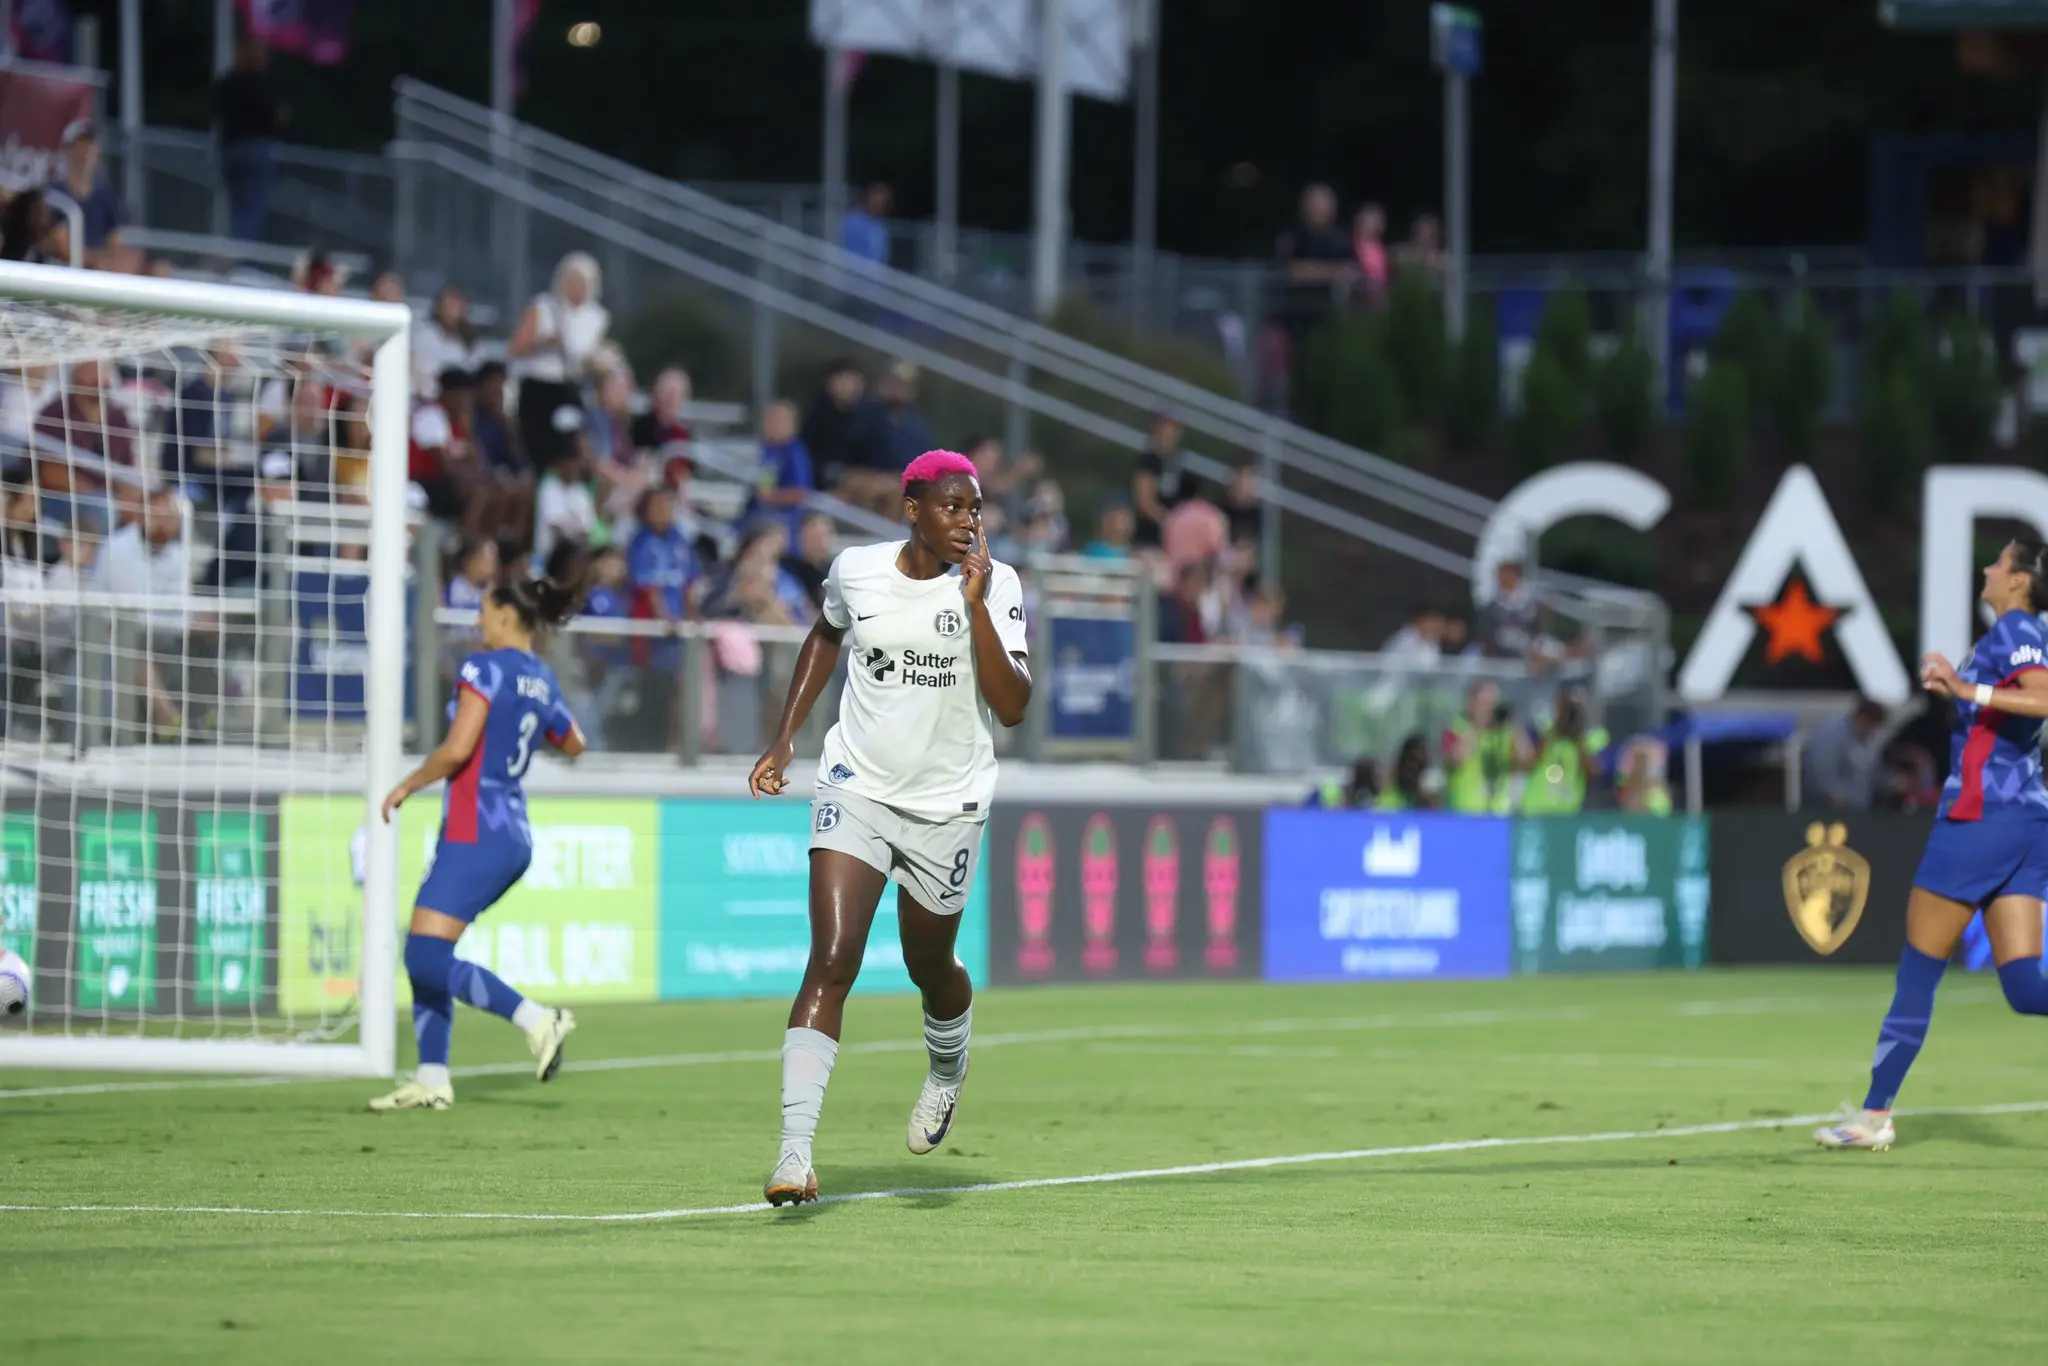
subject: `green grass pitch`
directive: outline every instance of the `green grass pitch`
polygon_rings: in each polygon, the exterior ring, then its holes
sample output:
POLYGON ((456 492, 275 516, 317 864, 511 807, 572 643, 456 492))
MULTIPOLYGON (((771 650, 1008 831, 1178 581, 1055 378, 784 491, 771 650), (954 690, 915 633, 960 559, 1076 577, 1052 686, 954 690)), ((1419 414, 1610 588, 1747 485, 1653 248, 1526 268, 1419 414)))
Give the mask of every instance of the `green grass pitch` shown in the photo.
MULTIPOLYGON (((459 1077, 452 1112, 368 1116, 366 1083, 236 1083, 0 1074, 6 1205, 159 1206, 145 1211, 0 1211, 5 1358, 10 1362, 934 1362, 1963 1362, 2048 1360, 2048 1156, 2048 1058, 2048 1022, 2012 1017, 1989 978, 1952 975, 1905 1101, 1948 1111, 1903 1119, 1893 1152, 1825 1154, 1797 1127, 1769 1127, 1857 1095, 1890 981, 1881 971, 1791 971, 1347 987, 1150 987, 986 992, 978 1004, 973 1072, 952 1138, 926 1159, 905 1152, 904 1123, 924 1067, 914 999, 857 999, 818 1139, 825 1194, 924 1188, 890 1198, 619 1222, 447 1219, 453 1213, 584 1215, 752 1206, 775 1153, 781 1002, 591 1009, 553 1086, 502 1070, 459 1077), (996 1191, 972 1185, 1438 1144, 1439 1150, 996 1191), (193 1213, 204 1205, 304 1213, 193 1213)), ((524 1053, 509 1025, 464 1011, 454 1040, 457 1066, 512 1062, 524 1053)))

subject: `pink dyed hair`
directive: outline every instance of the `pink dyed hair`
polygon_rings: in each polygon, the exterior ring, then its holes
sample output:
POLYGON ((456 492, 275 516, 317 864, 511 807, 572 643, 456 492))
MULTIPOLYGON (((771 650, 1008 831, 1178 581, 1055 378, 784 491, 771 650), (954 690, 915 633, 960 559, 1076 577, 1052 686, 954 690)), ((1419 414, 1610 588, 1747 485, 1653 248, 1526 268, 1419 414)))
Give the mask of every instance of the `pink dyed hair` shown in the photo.
POLYGON ((967 456, 948 450, 931 450, 915 458, 903 472, 903 485, 907 490, 912 483, 933 482, 954 474, 977 475, 976 467, 967 456))

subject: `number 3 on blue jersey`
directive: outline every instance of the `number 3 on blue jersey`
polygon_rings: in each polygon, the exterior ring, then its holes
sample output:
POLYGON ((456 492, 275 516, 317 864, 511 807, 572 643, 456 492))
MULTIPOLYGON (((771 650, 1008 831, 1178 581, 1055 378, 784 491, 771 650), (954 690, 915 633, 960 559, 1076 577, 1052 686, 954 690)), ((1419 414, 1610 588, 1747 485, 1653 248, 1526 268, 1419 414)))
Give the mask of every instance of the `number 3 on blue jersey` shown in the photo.
POLYGON ((536 712, 527 711, 520 718, 515 751, 507 762, 507 775, 515 780, 523 777, 531 761, 533 740, 540 727, 540 717, 536 712))

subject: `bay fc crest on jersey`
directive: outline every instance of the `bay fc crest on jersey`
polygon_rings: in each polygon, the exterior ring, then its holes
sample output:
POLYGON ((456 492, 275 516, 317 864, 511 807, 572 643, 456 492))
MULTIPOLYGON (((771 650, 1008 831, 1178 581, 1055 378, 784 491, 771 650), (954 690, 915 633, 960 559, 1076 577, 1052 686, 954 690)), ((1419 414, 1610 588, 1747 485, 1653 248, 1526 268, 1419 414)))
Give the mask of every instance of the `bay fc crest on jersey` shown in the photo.
POLYGON ((1805 832, 1808 847, 1794 854, 1783 867, 1782 880, 1787 909, 1797 931, 1818 954, 1831 955, 1852 936, 1864 911, 1870 887, 1870 867, 1864 856, 1847 846, 1847 828, 1842 822, 1829 825, 1816 822, 1805 832))
POLYGON ((934 620, 934 627, 939 637, 949 639, 961 633, 965 628, 966 622, 962 613, 956 609, 949 607, 940 610, 934 620))

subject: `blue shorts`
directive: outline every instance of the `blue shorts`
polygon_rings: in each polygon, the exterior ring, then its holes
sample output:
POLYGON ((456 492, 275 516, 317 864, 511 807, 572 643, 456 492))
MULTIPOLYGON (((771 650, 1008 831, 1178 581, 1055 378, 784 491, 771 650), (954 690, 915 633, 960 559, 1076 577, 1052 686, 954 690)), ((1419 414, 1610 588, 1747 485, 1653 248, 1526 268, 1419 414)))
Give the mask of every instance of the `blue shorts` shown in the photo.
POLYGON ((2048 820, 2029 818, 1959 822, 1937 817, 1913 884, 1948 899, 1979 908, 2004 895, 2048 898, 2048 820))
POLYGON ((516 884, 532 861, 531 845, 513 840, 497 838, 473 843, 439 842, 433 865, 414 899, 416 905, 469 923, 492 906, 516 884))

